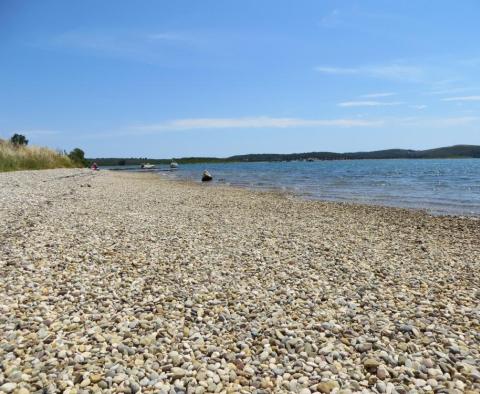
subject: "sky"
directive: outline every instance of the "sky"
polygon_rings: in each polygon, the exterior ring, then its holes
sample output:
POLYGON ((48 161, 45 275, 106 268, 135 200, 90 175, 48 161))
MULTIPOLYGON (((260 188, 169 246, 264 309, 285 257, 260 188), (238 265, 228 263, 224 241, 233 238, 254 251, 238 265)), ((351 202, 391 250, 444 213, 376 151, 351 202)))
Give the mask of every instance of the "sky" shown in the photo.
POLYGON ((480 2, 476 0, 451 1, 287 0, 150 0, 133 1, 111 0, 0 0, 0 138, 8 138, 14 133, 24 133, 32 144, 67 150, 79 147, 90 157, 140 157, 163 158, 193 156, 226 156, 249 153, 284 153, 314 151, 350 152, 392 148, 424 149, 457 144, 480 144, 480 23, 480 2))

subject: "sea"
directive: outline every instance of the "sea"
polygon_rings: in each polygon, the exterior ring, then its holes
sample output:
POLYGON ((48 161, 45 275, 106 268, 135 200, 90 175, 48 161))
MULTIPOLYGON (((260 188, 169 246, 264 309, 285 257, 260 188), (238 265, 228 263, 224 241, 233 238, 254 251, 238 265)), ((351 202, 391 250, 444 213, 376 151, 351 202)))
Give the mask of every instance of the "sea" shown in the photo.
POLYGON ((170 171, 168 166, 159 166, 154 170, 165 176, 178 179, 185 179, 200 182, 203 170, 207 170, 213 175, 214 183, 263 190, 279 190, 292 193, 302 198, 390 206, 425 210, 433 214, 442 215, 480 216, 480 159, 391 159, 387 160, 365 160, 274 162, 208 163, 179 165, 178 169, 170 171))

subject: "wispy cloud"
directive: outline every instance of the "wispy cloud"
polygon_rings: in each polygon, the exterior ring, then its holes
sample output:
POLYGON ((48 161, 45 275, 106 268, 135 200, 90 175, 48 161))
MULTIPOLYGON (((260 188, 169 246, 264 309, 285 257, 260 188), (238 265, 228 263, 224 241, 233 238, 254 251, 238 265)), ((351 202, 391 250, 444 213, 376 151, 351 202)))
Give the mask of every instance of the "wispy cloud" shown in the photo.
POLYGON ((192 46, 199 42, 197 38, 189 34, 178 32, 165 31, 163 32, 148 32, 142 31, 98 29, 100 30, 82 30, 76 30, 68 31, 51 38, 48 43, 37 43, 41 46, 46 45, 50 47, 95 54, 96 55, 131 59, 136 61, 147 62, 164 61, 165 53, 170 46, 192 46))
POLYGON ((387 117, 375 119, 314 119, 292 118, 254 117, 228 118, 201 118, 179 119, 150 124, 131 125, 123 128, 118 128, 114 131, 109 131, 79 134, 78 138, 101 139, 116 137, 129 137, 143 135, 151 135, 163 133, 189 131, 197 130, 203 134, 213 130, 226 130, 267 129, 314 128, 357 128, 365 130, 372 128, 381 128, 386 131, 394 127, 400 126, 416 130, 441 128, 470 127, 478 124, 480 117, 472 115, 473 116, 431 117, 422 116, 400 117, 387 117))
POLYGON ((395 120, 393 123, 398 124, 403 124, 404 126, 422 128, 446 128, 462 126, 466 126, 478 123, 480 118, 476 116, 460 116, 456 117, 438 117, 434 118, 420 117, 416 117, 400 119, 395 120))
POLYGON ((424 73, 423 69, 419 67, 415 66, 409 66, 403 65, 393 64, 389 65, 367 68, 365 69, 367 73, 371 74, 373 76, 381 78, 394 79, 410 79, 408 80, 418 79, 422 77, 424 73))
POLYGON ((315 127, 367 127, 380 126, 383 122, 376 120, 354 119, 313 119, 291 118, 277 118, 264 116, 264 117, 221 118, 203 118, 181 119, 173 120, 155 124, 141 125, 131 126, 132 131, 154 132, 205 129, 235 129, 266 128, 292 128, 315 127))
POLYGON ((469 88, 471 87, 465 88, 458 87, 456 88, 448 88, 438 89, 430 91, 429 91, 422 94, 429 95, 445 95, 456 94, 460 93, 475 90, 479 90, 475 88, 469 88))
POLYGON ((124 130, 121 134, 126 135, 151 134, 166 132, 201 130, 217 130, 222 129, 226 130, 237 129, 278 129, 301 128, 352 128, 356 127, 360 128, 379 127, 402 125, 410 127, 452 127, 472 124, 478 121, 479 117, 474 116, 442 117, 431 118, 427 117, 390 117, 378 119, 343 119, 315 119, 293 118, 278 118, 264 116, 260 117, 220 118, 200 118, 178 119, 166 121, 158 123, 148 124, 133 125, 124 130))
POLYGON ((480 96, 478 95, 475 95, 471 96, 463 96, 453 97, 443 98, 442 101, 459 102, 478 101, 480 101, 480 96))
POLYGON ((394 106, 404 104, 401 102, 391 102, 371 101, 348 101, 339 103, 338 102, 338 106, 343 107, 369 107, 388 106, 394 106))
POLYGON ((384 79, 403 80, 414 81, 419 80, 424 76, 425 72, 422 67, 393 63, 395 64, 377 65, 369 66, 351 67, 319 66, 313 68, 318 72, 333 75, 356 75, 384 79))
POLYGON ((379 93, 373 93, 361 95, 360 97, 367 98, 379 98, 393 96, 397 94, 393 92, 381 92, 379 93))
POLYGON ((162 33, 155 33, 146 35, 146 39, 147 38, 151 40, 166 41, 189 41, 191 38, 179 33, 169 32, 164 32, 162 33))
POLYGON ((356 68, 335 67, 329 66, 319 66, 315 67, 316 71, 327 74, 341 75, 356 74, 360 73, 360 69, 356 68))
MULTIPOLYGON (((346 7, 333 9, 323 15, 320 21, 319 26, 326 28, 348 28, 360 31, 378 32, 379 30, 378 26, 379 22, 390 23, 393 21, 401 21, 399 14, 390 14, 383 12, 368 12, 359 7, 350 7, 346 7)), ((384 35, 385 31, 381 30, 384 35)))
POLYGON ((426 105, 420 104, 422 105, 411 105, 410 107, 418 110, 422 110, 427 108, 427 105, 426 105))
POLYGON ((39 136, 56 135, 61 134, 61 132, 57 130, 43 129, 22 130, 22 134, 24 134, 28 137, 29 136, 39 136))

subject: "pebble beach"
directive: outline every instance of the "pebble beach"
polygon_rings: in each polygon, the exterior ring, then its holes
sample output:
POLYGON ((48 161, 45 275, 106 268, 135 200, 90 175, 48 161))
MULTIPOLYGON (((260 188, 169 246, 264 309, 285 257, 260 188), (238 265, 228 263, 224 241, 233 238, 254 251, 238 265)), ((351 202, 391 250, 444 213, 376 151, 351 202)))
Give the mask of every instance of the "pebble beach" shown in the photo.
POLYGON ((0 173, 0 393, 302 393, 480 393, 480 219, 432 215, 420 211, 340 203, 301 200, 286 194, 170 180, 154 174, 74 169, 0 173))

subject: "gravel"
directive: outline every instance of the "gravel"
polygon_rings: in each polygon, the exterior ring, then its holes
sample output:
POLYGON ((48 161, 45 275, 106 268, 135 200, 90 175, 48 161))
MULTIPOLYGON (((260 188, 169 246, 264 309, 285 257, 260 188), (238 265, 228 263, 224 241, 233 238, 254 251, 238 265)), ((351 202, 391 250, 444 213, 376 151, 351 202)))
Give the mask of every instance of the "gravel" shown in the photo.
POLYGON ((480 392, 480 220, 470 218, 434 217, 419 211, 348 204, 297 200, 287 195, 168 180, 153 174, 80 170, 42 170, 0 174, 0 392, 11 393, 260 393, 471 393, 480 392))

